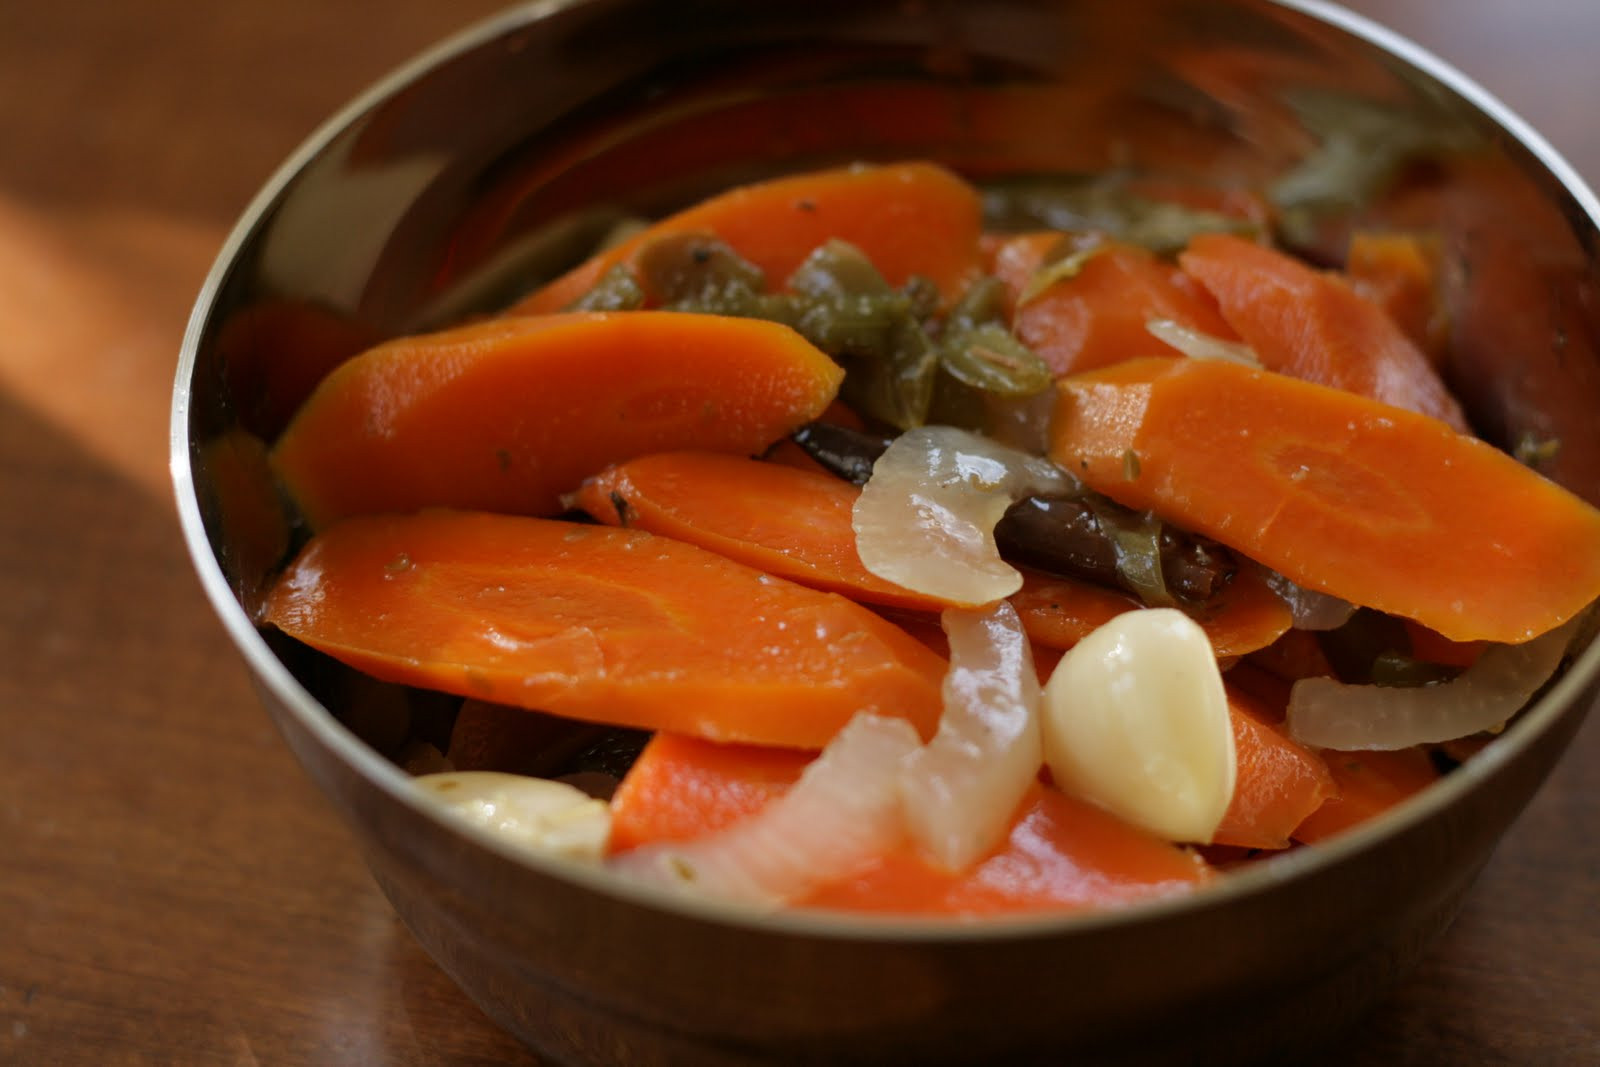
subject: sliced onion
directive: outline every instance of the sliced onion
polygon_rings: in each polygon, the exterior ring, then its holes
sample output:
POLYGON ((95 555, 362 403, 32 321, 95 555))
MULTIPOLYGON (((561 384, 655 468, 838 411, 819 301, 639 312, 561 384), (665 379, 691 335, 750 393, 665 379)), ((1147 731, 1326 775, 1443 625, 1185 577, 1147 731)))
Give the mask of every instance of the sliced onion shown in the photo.
POLYGON ((1203 629, 1176 609, 1156 608, 1127 612, 1100 626, 1065 654, 1045 687, 1042 721, 1044 757, 1057 786, 1172 841, 1210 842, 1231 801, 1236 782, 1236 755, 1230 713, 1217 661, 1203 629))
POLYGON ((1041 693, 1028 640, 1016 610, 1005 600, 986 612, 946 609, 941 620, 950 645, 950 666, 943 683, 943 714, 934 740, 907 758, 900 784, 907 828, 928 859, 951 871, 962 870, 1001 841, 1025 792, 1036 779, 1042 759, 1039 719, 1041 693))
POLYGON ((1262 364, 1253 349, 1246 344, 1225 340, 1199 331, 1170 319, 1154 319, 1146 321, 1147 332, 1189 358, 1221 360, 1259 368, 1262 364))
POLYGON ((1304 587, 1275 571, 1263 567, 1263 572, 1268 585, 1290 608, 1294 629, 1310 631, 1323 631, 1336 629, 1348 622, 1357 610, 1356 605, 1340 598, 1304 587))
POLYGON ((1296 740, 1315 747, 1342 750, 1396 750, 1420 744, 1439 743, 1498 728, 1519 711, 1550 678, 1560 664, 1576 625, 1570 622, 1521 645, 1490 645, 1470 667, 1451 681, 1406 688, 1343 684, 1327 677, 1298 680, 1292 689, 1287 715, 1288 731, 1296 740))
POLYGON ((1011 503, 1031 494, 1067 494, 1077 489, 1076 480, 1048 461, 1004 446, 973 433, 942 425, 911 429, 895 440, 878 460, 853 509, 853 526, 862 563, 873 575, 962 607, 988 604, 1018 591, 1022 574, 1000 558, 992 530, 1011 503))
POLYGON ((487 829, 514 846, 530 851, 596 861, 605 850, 610 830, 610 807, 569 784, 539 778, 489 771, 451 772, 420 775, 412 780, 419 789, 455 815, 487 829))
POLYGON ((774 908, 821 885, 844 878, 894 846, 904 835, 898 786, 903 760, 921 745, 916 731, 907 721, 860 713, 839 732, 791 789, 758 812, 721 831, 688 842, 647 845, 623 854, 613 861, 614 868, 635 877, 692 894, 760 908, 774 908))

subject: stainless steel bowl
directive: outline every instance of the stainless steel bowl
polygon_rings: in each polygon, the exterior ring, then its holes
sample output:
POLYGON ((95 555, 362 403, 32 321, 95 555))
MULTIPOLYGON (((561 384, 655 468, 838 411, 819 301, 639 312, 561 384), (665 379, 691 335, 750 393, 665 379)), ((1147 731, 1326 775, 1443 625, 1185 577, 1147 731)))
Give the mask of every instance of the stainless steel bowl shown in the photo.
POLYGON ((290 746, 350 826, 376 878, 421 943, 492 1017, 556 1060, 606 1063, 1078 1061, 1083 1062, 1238 1062, 1307 1048, 1360 1011, 1446 926, 1482 863, 1573 735, 1596 690, 1600 651, 1589 646, 1563 678, 1490 747, 1436 787, 1350 836, 1250 869, 1195 897, 1104 914, 968 926, 793 914, 753 920, 509 852, 487 836, 444 823, 412 794, 405 777, 330 714, 340 674, 254 626, 252 608, 291 536, 261 456, 263 446, 322 369, 372 340, 486 309, 605 226, 614 209, 655 213, 737 180, 846 160, 933 157, 984 180, 1025 172, 1127 169, 1271 184, 1317 152, 1372 153, 1362 116, 1413 114, 1472 165, 1435 167, 1433 197, 1363 202, 1294 178, 1281 187, 1308 250, 1327 245, 1354 221, 1431 221, 1464 266, 1487 264, 1526 279, 1516 317, 1485 313, 1470 270, 1461 278, 1452 379, 1484 432, 1509 447, 1524 435, 1563 440, 1553 474, 1592 500, 1600 496, 1596 276, 1596 201, 1549 147, 1480 89, 1412 45, 1329 5, 1261 0, 984 0, 798 0, 787 2, 595 0, 530 4, 466 32, 396 72, 322 127, 269 182, 233 232, 199 298, 184 343, 173 408, 172 465, 183 526, 202 581, 290 746), (1343 101, 1336 130, 1317 117, 1317 101, 1343 101))

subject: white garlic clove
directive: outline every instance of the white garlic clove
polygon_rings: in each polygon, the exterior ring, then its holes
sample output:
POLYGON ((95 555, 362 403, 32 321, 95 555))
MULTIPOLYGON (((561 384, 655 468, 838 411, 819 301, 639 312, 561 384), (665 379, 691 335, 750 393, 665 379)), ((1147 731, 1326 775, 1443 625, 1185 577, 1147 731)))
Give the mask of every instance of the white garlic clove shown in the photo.
POLYGON ((502 837, 507 843, 530 851, 595 862, 603 856, 609 838, 611 817, 608 804, 569 784, 540 778, 488 771, 430 773, 413 779, 419 790, 455 814, 502 837))
POLYGON ((1044 758, 1058 786, 1168 840, 1209 843, 1232 799, 1236 777, 1236 759, 1229 707, 1216 659, 1204 631, 1191 618, 1174 609, 1143 609, 1122 614, 1096 630, 1063 656, 1045 688, 1042 723, 1044 758))

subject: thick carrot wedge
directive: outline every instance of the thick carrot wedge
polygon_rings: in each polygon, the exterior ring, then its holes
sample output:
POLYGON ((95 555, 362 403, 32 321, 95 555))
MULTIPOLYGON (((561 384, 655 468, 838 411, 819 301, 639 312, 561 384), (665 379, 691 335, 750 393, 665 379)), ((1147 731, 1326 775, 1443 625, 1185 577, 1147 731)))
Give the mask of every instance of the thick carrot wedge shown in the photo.
POLYGON ((1425 751, 1416 748, 1393 751, 1377 751, 1350 753, 1327 751, 1322 753, 1338 793, 1309 815, 1293 833, 1293 839, 1303 843, 1314 843, 1354 827, 1403 801, 1437 780, 1440 775, 1425 751))
MULTIPOLYGON (((1141 606, 1137 600, 1121 592, 1069 578, 1025 572, 1023 588, 1009 599, 1017 610, 1029 637, 1038 644, 1059 649, 1070 648, 1100 625, 1123 613, 1141 606)), ((1237 656, 1267 647, 1288 630, 1293 621, 1288 607, 1254 572, 1244 571, 1235 576, 1229 587, 1192 615, 1208 636, 1219 658, 1237 656)))
POLYGON ((1042 257, 1042 235, 1025 233, 1000 249, 995 258, 996 270, 1016 301, 1013 322, 1014 332, 1059 375, 1096 368, 1143 355, 1175 355, 1175 351, 1148 331, 1148 321, 1169 320, 1208 335, 1232 341, 1236 336, 1205 292, 1183 273, 1138 246, 1111 241, 1089 256, 1074 275, 1057 281, 1030 298, 1024 299, 1042 257))
POLYGON ((536 514, 556 514, 560 495, 610 463, 653 451, 685 447, 746 453, 759 451, 820 413, 832 399, 843 374, 839 367, 788 327, 752 320, 658 311, 497 319, 430 335, 391 341, 345 363, 324 380, 275 445, 273 463, 308 521, 316 527, 350 515, 441 506, 536 514))
POLYGON ((931 279, 949 300, 977 273, 981 208, 976 190, 946 169, 929 163, 915 162, 882 166, 856 166, 788 177, 733 189, 653 224, 635 237, 601 253, 527 297, 511 310, 519 314, 560 311, 593 287, 612 266, 628 262, 650 240, 674 233, 712 232, 762 270, 770 287, 777 288, 814 249, 834 238, 857 246, 891 285, 900 286, 914 273, 931 279))
POLYGON ((1379 308, 1334 275, 1320 272, 1285 254, 1241 238, 1219 233, 1196 237, 1179 259, 1183 269, 1213 293, 1227 321, 1250 346, 1268 369, 1359 394, 1443 420, 1460 431, 1468 428, 1463 414, 1424 352, 1379 308))
POLYGON ((930 736, 940 715, 943 660, 906 634, 854 602, 782 581, 688 545, 636 531, 485 513, 430 511, 412 515, 348 519, 313 538, 268 597, 264 618, 292 636, 378 678, 537 709, 569 718, 778 746, 819 749, 859 710, 906 718, 930 736))
POLYGON ((603 522, 640 529, 692 543, 748 565, 800 583, 877 604, 938 612, 945 602, 900 587, 868 572, 857 554, 850 514, 860 489, 836 477, 739 457, 702 452, 659 453, 617 465, 586 481, 574 498, 576 505, 603 522))
POLYGON ((1525 641, 1562 623, 1600 594, 1600 511, 1481 441, 1456 433, 1440 422, 1356 395, 1239 365, 1206 360, 1142 360, 1061 381, 1051 457, 1124 505, 1153 511, 1184 529, 1205 534, 1313 589, 1421 622, 1452 640, 1525 641))
POLYGON ((1215 843, 1260 849, 1287 848, 1296 828, 1338 790, 1322 758, 1289 738, 1273 722, 1269 711, 1237 687, 1227 687, 1237 760, 1237 774, 1234 796, 1213 838, 1215 843))
MULTIPOLYGON (((981 916, 1109 906, 1187 891, 1206 881, 1210 870, 1190 854, 1138 831, 1098 809, 1045 787, 1035 787, 1025 798, 1006 841, 968 871, 952 874, 923 861, 907 842, 856 876, 812 893, 799 906, 909 915, 981 916)), ((619 852, 650 842, 687 840, 719 830, 756 811, 793 784, 809 756, 658 734, 646 747, 614 797, 611 849, 619 852)))

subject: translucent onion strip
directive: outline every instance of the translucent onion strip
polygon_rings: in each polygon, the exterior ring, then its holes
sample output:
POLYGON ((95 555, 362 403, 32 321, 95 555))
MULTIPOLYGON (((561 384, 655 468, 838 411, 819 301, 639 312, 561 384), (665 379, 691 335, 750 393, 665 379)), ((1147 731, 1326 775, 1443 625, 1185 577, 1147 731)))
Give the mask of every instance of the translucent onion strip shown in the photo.
POLYGON ((1000 558, 993 536, 994 527, 1011 503, 1027 495, 1066 494, 1078 489, 1075 479, 1050 462, 1004 446, 983 437, 951 427, 931 426, 910 430, 895 440, 878 460, 854 507, 852 520, 862 565, 878 577, 960 606, 986 605, 1014 593, 1021 585, 1021 574, 1000 558))
POLYGON ((1127 612, 1102 625, 1065 654, 1046 686, 1041 720, 1045 760, 1058 786, 1160 836, 1180 842, 1209 842, 1232 800, 1236 781, 1236 756, 1230 712, 1217 662, 1204 632, 1192 619, 1175 609, 1159 608, 1127 612))
POLYGON ((1557 670, 1576 626, 1571 622, 1522 645, 1490 645, 1472 666, 1451 681, 1422 686, 1399 688, 1343 684, 1328 678, 1308 678, 1294 683, 1286 716, 1291 737, 1307 745, 1340 750, 1396 750, 1420 744, 1445 742, 1499 727, 1520 710, 1557 670))
POLYGON ((1150 334, 1189 358, 1223 360, 1259 368, 1261 364, 1254 350, 1245 344, 1226 340, 1201 332, 1170 319, 1153 319, 1146 322, 1146 329, 1150 334))
POLYGON ((840 731, 790 790, 757 813, 723 830, 689 842, 648 845, 623 854, 613 861, 614 868, 631 876, 690 893, 754 907, 774 908, 826 883, 845 878, 901 841, 905 831, 898 792, 903 759, 920 747, 920 738, 907 721, 860 713, 840 731))
POLYGON ((604 852, 610 832, 610 810, 607 802, 593 798, 570 784, 526 776, 487 771, 451 772, 421 775, 412 780, 419 790, 454 814, 488 830, 514 846, 528 851, 596 861, 604 852))
POLYGON ((946 609, 941 618, 950 645, 950 666, 943 684, 943 714, 935 738, 907 759, 900 784, 909 834, 928 858, 950 871, 963 870, 1001 841, 1027 789, 1036 780, 1042 760, 1039 720, 1041 693, 1028 640, 1015 609, 1005 600, 986 612, 946 609))

